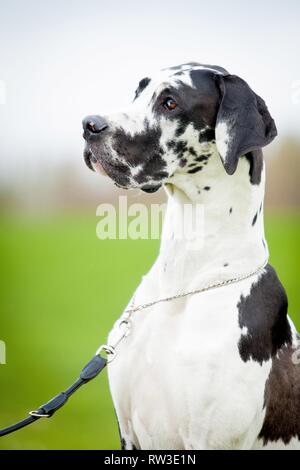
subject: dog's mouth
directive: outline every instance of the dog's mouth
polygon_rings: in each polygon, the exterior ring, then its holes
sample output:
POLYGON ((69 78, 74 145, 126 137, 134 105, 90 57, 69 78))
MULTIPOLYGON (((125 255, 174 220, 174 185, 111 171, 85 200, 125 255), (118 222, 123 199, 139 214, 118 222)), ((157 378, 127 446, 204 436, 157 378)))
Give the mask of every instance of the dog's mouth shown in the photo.
POLYGON ((107 176, 112 179, 115 184, 120 187, 128 189, 130 186, 130 172, 129 167, 120 162, 111 162, 106 154, 105 148, 96 155, 92 148, 88 144, 84 150, 84 160, 89 169, 96 172, 101 175, 107 176))
POLYGON ((103 166, 96 158, 93 153, 91 149, 87 148, 84 151, 84 160, 89 169, 103 175, 107 176, 107 172, 105 171, 103 166))
POLYGON ((103 155, 96 156, 92 149, 89 145, 86 145, 84 152, 84 160, 88 168, 96 172, 101 175, 108 176, 114 183, 117 186, 124 189, 132 189, 137 188, 147 193, 153 193, 157 191, 161 188, 161 184, 148 184, 146 183, 142 185, 138 184, 134 184, 130 175, 130 171, 129 167, 120 162, 111 162, 103 155))

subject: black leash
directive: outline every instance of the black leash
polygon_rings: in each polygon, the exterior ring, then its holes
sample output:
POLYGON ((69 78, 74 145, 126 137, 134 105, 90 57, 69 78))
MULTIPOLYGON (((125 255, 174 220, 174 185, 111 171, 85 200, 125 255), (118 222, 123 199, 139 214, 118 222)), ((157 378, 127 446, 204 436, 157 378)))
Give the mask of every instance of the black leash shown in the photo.
POLYGON ((96 377, 105 367, 107 363, 107 359, 104 358, 97 353, 92 359, 81 371, 78 379, 68 388, 41 406, 35 411, 31 411, 28 417, 12 425, 0 430, 0 437, 16 431, 28 425, 41 418, 49 418, 60 408, 64 406, 70 396, 77 391, 80 387, 96 377))

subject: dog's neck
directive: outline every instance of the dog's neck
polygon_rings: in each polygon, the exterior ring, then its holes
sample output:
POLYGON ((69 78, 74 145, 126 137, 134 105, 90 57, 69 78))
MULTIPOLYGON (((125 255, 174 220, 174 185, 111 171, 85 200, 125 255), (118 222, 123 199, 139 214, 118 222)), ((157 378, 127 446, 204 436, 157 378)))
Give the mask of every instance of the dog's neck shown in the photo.
POLYGON ((166 186, 168 202, 163 231, 160 253, 154 268, 155 276, 158 276, 161 288, 161 295, 167 295, 200 287, 212 283, 246 274, 261 266, 268 257, 268 250, 264 235, 263 210, 264 186, 264 169, 259 184, 251 184, 249 174, 249 163, 246 158, 241 158, 235 174, 231 176, 227 175, 217 154, 213 154, 208 165, 196 174, 176 173, 166 186))

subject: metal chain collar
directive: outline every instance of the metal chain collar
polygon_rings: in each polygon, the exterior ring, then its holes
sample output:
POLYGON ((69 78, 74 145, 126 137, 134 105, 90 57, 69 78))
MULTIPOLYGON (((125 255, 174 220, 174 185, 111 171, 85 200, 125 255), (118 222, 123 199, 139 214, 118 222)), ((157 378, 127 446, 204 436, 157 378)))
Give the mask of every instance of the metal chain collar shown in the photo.
POLYGON ((146 309, 160 303, 167 302, 175 300, 221 287, 236 283, 249 278, 257 274, 264 269, 268 262, 268 257, 261 266, 254 270, 246 274, 229 279, 210 284, 204 287, 162 298, 134 307, 135 295, 133 297, 128 308, 125 311, 118 323, 120 330, 120 335, 116 341, 112 344, 104 344, 100 346, 96 352, 98 356, 103 350, 107 355, 107 363, 111 362, 116 357, 117 353, 116 349, 123 340, 130 334, 131 328, 131 317, 133 313, 146 309))

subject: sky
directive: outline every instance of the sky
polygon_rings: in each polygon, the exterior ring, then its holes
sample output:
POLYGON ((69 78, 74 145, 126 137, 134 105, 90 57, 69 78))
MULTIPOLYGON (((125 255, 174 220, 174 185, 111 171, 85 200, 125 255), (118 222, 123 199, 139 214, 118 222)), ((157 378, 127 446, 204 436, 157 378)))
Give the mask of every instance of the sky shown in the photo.
POLYGON ((96 0, 8 1, 0 0, 0 180, 25 179, 30 175, 45 173, 54 166, 64 164, 68 167, 83 168, 82 157, 83 146, 81 120, 87 114, 102 114, 126 106, 133 97, 138 81, 157 69, 190 61, 217 64, 244 78, 256 92, 264 98, 276 122, 279 132, 279 141, 287 134, 298 134, 300 121, 300 35, 299 30, 300 4, 298 0, 277 1, 195 0, 108 1, 96 0))

